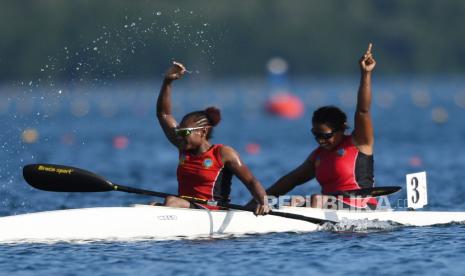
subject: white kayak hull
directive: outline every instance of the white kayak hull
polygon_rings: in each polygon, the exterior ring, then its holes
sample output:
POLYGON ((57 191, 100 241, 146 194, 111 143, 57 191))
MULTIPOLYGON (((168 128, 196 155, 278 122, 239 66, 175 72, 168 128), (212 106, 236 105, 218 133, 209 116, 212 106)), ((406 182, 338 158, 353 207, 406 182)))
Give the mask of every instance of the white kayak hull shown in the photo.
MULTIPOLYGON (((111 207, 76 209, 42 212, 11 216, 0 218, 0 242, 45 242, 91 240, 120 240, 193 238, 217 236, 280 232, 309 232, 319 230, 320 226, 308 222, 268 215, 256 217, 251 212, 239 211, 213 211, 197 209, 186 209, 157 206, 137 205, 132 207, 111 207)), ((287 207, 278 211, 293 213, 316 218, 331 220, 336 222, 350 220, 388 221, 411 226, 424 226, 465 221, 465 212, 388 211, 360 212, 339 210, 340 211, 305 208, 287 207)))

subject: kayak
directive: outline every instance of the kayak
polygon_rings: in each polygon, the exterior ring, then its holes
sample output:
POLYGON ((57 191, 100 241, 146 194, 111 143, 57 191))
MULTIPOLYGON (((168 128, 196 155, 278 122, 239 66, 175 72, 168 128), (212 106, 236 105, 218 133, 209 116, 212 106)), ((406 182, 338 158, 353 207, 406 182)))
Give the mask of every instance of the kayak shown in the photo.
MULTIPOLYGON (((465 212, 397 211, 387 208, 374 211, 345 209, 339 210, 283 206, 276 210, 272 210, 269 215, 256 217, 247 207, 223 202, 212 202, 203 199, 182 197, 191 202, 219 206, 228 210, 193 209, 146 205, 136 205, 129 207, 107 207, 58 210, 9 216, 0 218, 0 243, 81 241, 112 240, 141 240, 146 239, 161 240, 187 238, 192 239, 283 232, 309 232, 328 229, 339 231, 352 230, 355 225, 383 223, 388 225, 425 226, 458 222, 465 222, 465 212)), ((113 183, 106 179, 88 171, 68 166, 49 164, 32 164, 23 167, 23 175, 27 183, 40 190, 59 192, 105 192, 116 191, 162 197, 175 195, 129 187, 113 183)), ((426 203, 426 177, 424 173, 407 175, 408 208, 422 208, 426 203), (410 200, 414 201, 412 206, 410 200)), ((378 196, 390 194, 399 190, 399 187, 393 186, 347 191, 347 196, 378 196)))
MULTIPOLYGON (((257 234, 281 232, 310 232, 324 229, 325 225, 321 225, 301 220, 275 216, 256 216, 251 212, 235 210, 222 210, 190 209, 145 205, 136 205, 129 207, 105 207, 59 210, 8 216, 0 218, 0 243, 37 242, 87 241, 106 240, 142 240, 147 239, 158 240, 206 238, 220 236, 257 234)), ((352 221, 388 222, 395 225, 418 226, 426 226, 459 222, 465 222, 465 212, 400 211, 389 210, 375 211, 330 210, 302 207, 282 207, 278 211, 327 220, 337 223, 346 223, 352 221)))

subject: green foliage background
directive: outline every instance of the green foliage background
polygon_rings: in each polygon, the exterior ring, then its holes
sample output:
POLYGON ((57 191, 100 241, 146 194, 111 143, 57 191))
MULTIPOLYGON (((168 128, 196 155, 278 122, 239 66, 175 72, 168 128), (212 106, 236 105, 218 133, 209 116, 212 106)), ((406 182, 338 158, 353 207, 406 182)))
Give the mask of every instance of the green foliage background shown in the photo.
POLYGON ((439 74, 460 73, 465 70, 465 1, 455 0, 353 0, 349 1, 337 0, 240 0, 234 1, 212 0, 178 1, 96 0, 2 0, 0 4, 0 80, 16 80, 39 77, 45 69, 53 72, 54 78, 67 79, 78 77, 89 78, 149 78, 161 72, 172 59, 181 60, 196 70, 216 76, 243 76, 263 74, 267 60, 275 56, 283 57, 289 62, 292 74, 340 74, 353 73, 357 68, 356 61, 371 40, 374 44, 374 51, 381 71, 387 74, 439 74))

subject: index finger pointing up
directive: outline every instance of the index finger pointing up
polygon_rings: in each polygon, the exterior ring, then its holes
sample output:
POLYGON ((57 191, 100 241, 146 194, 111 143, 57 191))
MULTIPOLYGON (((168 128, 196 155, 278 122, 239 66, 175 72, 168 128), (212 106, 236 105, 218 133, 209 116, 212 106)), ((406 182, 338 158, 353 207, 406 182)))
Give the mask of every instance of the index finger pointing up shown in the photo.
POLYGON ((372 43, 369 43, 368 48, 366 53, 369 54, 371 54, 372 47, 372 43))
POLYGON ((178 67, 182 69, 180 70, 184 70, 182 71, 186 70, 185 66, 182 64, 178 62, 174 61, 173 60, 173 65, 174 65, 178 67))

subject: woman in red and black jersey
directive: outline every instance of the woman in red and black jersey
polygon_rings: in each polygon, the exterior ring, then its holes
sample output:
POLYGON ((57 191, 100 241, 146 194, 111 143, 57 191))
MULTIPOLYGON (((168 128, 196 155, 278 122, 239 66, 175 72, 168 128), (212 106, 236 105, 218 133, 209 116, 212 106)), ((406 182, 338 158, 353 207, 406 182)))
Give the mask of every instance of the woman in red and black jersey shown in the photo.
MULTIPOLYGON (((171 104, 171 85, 173 81, 180 78, 186 70, 182 64, 175 62, 171 68, 166 72, 157 103, 157 116, 160 124, 167 138, 179 151, 179 162, 177 170, 178 190, 178 195, 210 200, 229 202, 231 179, 233 175, 237 176, 246 186, 254 198, 257 204, 254 214, 263 215, 269 212, 269 208, 266 198, 265 190, 260 183, 241 160, 239 154, 231 147, 219 144, 214 145, 209 142, 213 129, 221 119, 220 112, 217 108, 211 107, 203 111, 197 111, 186 114, 178 125, 172 113, 171 104)), ((192 207, 189 202, 179 197, 166 197, 164 206, 187 208, 192 207)), ((218 209, 211 206, 203 206, 210 209, 218 209)))
MULTIPOLYGON (((295 187, 312 179, 316 178, 321 186, 323 195, 313 195, 311 199, 311 207, 326 207, 330 197, 324 196, 335 192, 373 187, 374 183, 373 166, 373 151, 374 139, 372 119, 370 111, 371 101, 371 74, 376 64, 371 52, 372 44, 370 43, 366 52, 359 61, 361 72, 361 79, 357 99, 353 132, 349 135, 345 135, 345 131, 348 127, 346 114, 338 108, 333 106, 325 106, 318 109, 313 114, 311 131, 319 145, 300 166, 281 178, 267 190, 267 194, 277 196, 286 194, 295 187)), ((347 198, 343 199, 343 204, 359 208, 368 208, 373 209, 377 204, 376 198, 357 200, 347 198)))

